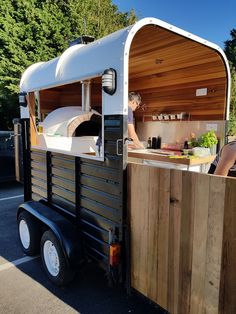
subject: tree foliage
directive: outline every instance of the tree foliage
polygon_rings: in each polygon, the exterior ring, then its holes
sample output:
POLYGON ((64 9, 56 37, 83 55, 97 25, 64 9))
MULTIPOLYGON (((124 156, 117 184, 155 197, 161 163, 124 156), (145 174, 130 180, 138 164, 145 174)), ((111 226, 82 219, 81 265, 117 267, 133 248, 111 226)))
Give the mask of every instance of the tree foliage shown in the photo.
POLYGON ((68 47, 68 43, 82 34, 92 35, 97 39, 119 29, 134 23, 136 19, 134 11, 121 13, 111 0, 39 0, 5 0, 1 1, 0 12, 0 130, 12 128, 12 118, 18 116, 18 96, 20 78, 25 69, 30 65, 39 61, 47 61, 59 55, 68 47))
POLYGON ((230 112, 230 117, 228 133, 230 135, 236 135, 236 29, 232 29, 230 33, 231 39, 226 41, 225 42, 225 52, 230 64, 231 76, 231 91, 230 112))

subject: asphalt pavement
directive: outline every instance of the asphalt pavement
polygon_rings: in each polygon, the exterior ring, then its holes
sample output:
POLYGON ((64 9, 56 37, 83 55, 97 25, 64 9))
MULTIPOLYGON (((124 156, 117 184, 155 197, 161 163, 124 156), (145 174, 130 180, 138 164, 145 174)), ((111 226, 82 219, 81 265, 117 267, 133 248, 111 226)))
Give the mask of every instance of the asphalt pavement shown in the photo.
POLYGON ((135 313, 139 314, 160 313, 166 313, 157 306, 151 303, 145 298, 134 292, 128 296, 124 287, 114 288, 109 287, 104 273, 95 263, 88 263, 76 276, 75 280, 67 287, 60 288, 52 284, 47 278, 42 267, 40 257, 33 258, 28 259, 21 250, 17 233, 16 214, 17 208, 23 201, 23 187, 17 183, 10 183, 6 184, 0 184, 0 314, 29 314, 39 313, 44 314, 59 313, 106 314, 110 314, 135 313))

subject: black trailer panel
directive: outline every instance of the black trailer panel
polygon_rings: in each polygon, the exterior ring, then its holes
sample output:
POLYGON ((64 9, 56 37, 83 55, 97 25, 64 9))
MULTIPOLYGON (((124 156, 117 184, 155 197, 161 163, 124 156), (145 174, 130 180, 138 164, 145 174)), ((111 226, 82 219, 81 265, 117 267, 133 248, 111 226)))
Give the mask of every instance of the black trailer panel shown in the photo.
POLYGON ((105 263, 109 270, 109 248, 111 243, 122 243, 123 237, 123 220, 124 214, 123 203, 124 205, 123 194, 123 116, 106 116, 104 119, 104 135, 105 157, 103 162, 91 159, 76 157, 52 152, 48 152, 36 149, 31 149, 31 178, 32 186, 31 191, 33 200, 37 201, 41 200, 56 210, 64 214, 69 214, 78 230, 81 236, 84 254, 88 255, 96 259, 105 263))

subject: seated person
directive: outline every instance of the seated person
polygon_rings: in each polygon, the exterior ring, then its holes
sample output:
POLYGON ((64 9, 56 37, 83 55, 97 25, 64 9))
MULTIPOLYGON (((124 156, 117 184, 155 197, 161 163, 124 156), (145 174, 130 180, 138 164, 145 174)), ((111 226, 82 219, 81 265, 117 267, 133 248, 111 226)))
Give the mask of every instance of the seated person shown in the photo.
POLYGON ((129 100, 128 107, 128 137, 132 139, 132 143, 127 146, 131 149, 136 149, 140 148, 140 149, 144 148, 143 144, 140 141, 136 133, 133 121, 133 112, 139 108, 141 107, 141 97, 138 93, 134 92, 129 92, 129 97, 128 95, 129 100))
POLYGON ((209 169, 208 173, 218 175, 236 177, 236 141, 232 141, 225 145, 221 150, 211 165, 210 169, 209 169))

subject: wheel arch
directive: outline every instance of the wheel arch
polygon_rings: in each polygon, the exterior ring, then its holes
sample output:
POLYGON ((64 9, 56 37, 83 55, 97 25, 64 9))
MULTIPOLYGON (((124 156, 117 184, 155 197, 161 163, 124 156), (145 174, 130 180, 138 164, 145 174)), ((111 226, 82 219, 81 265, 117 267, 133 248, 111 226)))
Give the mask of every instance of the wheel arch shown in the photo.
MULTIPOLYGON (((80 243, 78 233, 77 233, 73 224, 65 218, 47 206, 38 202, 33 201, 29 201, 20 205, 17 212, 17 219, 22 211, 26 211, 31 214, 35 218, 36 218, 41 225, 46 230, 50 229, 54 234, 58 240, 60 244, 65 257, 66 262, 68 266, 73 267, 76 265, 79 260, 80 256, 80 249, 79 251, 80 243), (74 243, 77 241, 79 243, 74 243)), ((42 232, 43 235, 43 228, 42 232)))

